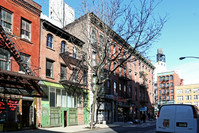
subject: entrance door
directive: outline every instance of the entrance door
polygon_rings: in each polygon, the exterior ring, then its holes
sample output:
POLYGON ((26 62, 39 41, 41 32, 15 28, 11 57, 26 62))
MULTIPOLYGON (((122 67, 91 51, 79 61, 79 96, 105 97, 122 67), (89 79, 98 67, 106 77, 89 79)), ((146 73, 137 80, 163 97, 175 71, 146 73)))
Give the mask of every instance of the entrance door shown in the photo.
POLYGON ((29 127, 30 125, 31 120, 30 117, 30 107, 32 103, 32 101, 24 101, 23 99, 22 104, 22 115, 23 127, 29 127))
POLYGON ((64 111, 64 127, 67 127, 67 111, 64 111))

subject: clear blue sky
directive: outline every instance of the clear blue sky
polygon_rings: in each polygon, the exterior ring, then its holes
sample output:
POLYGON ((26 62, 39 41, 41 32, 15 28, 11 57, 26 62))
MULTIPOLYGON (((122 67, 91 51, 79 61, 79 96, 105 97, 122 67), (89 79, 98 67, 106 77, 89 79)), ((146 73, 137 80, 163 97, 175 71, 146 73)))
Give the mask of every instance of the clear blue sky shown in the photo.
MULTIPOLYGON (((194 83, 199 83, 199 69, 199 60, 195 59, 191 59, 179 60, 179 57, 186 56, 199 56, 199 0, 163 0, 163 1, 156 10, 155 14, 156 13, 163 15, 167 15, 168 20, 166 24, 159 39, 153 44, 148 53, 149 58, 152 62, 154 64, 156 60, 156 54, 158 48, 163 48, 164 53, 166 56, 167 69, 172 70, 180 70, 182 78, 184 78, 185 84, 194 83)), ((41 5, 42 5, 42 12, 48 16, 48 0, 33 0, 41 5)), ((73 8, 78 12, 79 8, 80 8, 81 0, 71 0, 69 1, 65 0, 66 3, 73 8)))

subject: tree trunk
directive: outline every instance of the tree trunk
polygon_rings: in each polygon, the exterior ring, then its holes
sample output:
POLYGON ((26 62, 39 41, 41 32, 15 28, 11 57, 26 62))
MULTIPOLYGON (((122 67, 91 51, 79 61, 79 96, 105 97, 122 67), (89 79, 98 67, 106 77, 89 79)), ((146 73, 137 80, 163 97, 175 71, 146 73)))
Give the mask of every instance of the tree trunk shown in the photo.
POLYGON ((92 129, 94 126, 93 122, 94 123, 95 107, 97 98, 97 94, 99 86, 100 85, 96 85, 95 92, 94 91, 93 101, 91 115, 91 121, 90 128, 92 129))

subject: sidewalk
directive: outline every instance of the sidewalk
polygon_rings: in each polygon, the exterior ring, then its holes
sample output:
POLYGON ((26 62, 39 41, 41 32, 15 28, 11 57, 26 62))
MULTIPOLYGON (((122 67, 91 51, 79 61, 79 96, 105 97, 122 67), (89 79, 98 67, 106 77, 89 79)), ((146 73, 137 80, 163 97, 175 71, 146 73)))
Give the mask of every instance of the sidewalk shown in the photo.
MULTIPOLYGON (((125 122, 115 122, 111 124, 96 124, 95 129, 111 128, 118 127, 144 127, 155 125, 155 121, 146 121, 146 123, 134 124, 128 122, 124 123, 125 122)), ((61 127, 45 128, 39 128, 39 130, 49 131, 54 132, 58 132, 71 133, 85 131, 92 130, 89 127, 88 123, 87 125, 83 125, 71 126, 67 127, 63 128, 65 127, 61 127)))

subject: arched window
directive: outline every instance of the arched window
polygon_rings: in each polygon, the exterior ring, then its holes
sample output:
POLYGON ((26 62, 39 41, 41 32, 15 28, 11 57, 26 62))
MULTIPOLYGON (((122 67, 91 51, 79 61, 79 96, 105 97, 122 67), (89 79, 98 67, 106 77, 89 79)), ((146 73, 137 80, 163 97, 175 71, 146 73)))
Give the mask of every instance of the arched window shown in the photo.
POLYGON ((61 43, 61 53, 64 53, 66 49, 66 43, 67 42, 63 41, 61 43))
POLYGON ((47 34, 47 47, 52 48, 53 48, 53 36, 51 34, 47 34))

